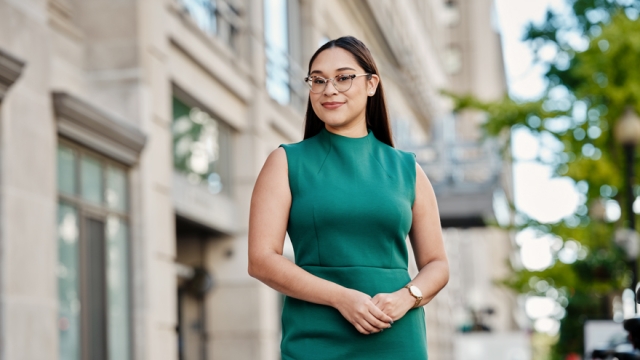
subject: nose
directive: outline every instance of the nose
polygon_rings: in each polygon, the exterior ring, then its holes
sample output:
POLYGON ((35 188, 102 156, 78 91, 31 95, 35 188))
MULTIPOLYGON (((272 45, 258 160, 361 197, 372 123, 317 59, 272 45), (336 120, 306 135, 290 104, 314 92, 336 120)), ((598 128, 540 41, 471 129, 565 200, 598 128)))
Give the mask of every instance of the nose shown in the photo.
POLYGON ((335 87, 333 79, 330 79, 329 81, 328 79, 323 93, 327 96, 335 94, 338 92, 336 88, 335 87), (330 85, 332 90, 329 89, 330 85))

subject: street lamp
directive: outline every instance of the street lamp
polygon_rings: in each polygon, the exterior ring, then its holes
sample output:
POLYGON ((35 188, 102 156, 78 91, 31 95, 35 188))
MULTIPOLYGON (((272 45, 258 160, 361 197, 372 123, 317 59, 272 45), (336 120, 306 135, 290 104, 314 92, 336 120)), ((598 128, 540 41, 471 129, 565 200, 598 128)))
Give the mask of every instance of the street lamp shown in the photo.
MULTIPOLYGON (((628 217, 628 226, 629 230, 635 233, 635 215, 633 211, 633 205, 635 198, 633 187, 635 181, 634 177, 635 149, 636 145, 640 142, 640 119, 633 108, 634 107, 628 106, 625 111, 621 119, 619 119, 614 129, 614 136, 616 141, 622 145, 626 164, 625 169, 625 185, 626 189, 625 194, 626 199, 625 204, 628 217)), ((636 285, 638 281, 637 266, 637 256, 630 260, 630 265, 632 269, 632 289, 636 294, 636 285)), ((637 294, 636 301, 640 298, 637 294)))

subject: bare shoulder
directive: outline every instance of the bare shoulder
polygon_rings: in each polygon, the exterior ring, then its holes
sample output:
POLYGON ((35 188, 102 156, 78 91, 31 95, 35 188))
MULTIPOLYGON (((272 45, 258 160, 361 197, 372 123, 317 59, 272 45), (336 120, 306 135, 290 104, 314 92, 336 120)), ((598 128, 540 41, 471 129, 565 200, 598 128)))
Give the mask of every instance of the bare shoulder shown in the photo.
POLYGON ((280 169, 284 168, 286 170, 288 166, 287 161, 287 157, 285 149, 281 147, 278 147, 271 152, 267 158, 265 162, 264 167, 268 166, 273 167, 280 169))
POLYGON ((286 153, 284 149, 280 147, 278 147, 269 154, 261 170, 256 183, 256 190, 258 191, 262 189, 274 192, 288 191, 288 166, 286 153))
POLYGON ((416 171, 416 188, 428 186, 426 187, 431 187, 431 183, 423 169, 419 164, 418 162, 415 163, 416 171))
POLYGON ((421 210, 425 208, 433 207, 436 203, 436 198, 434 190, 431 183, 426 174, 420 165, 416 161, 416 190, 416 199, 414 205, 414 210, 416 209, 421 210))

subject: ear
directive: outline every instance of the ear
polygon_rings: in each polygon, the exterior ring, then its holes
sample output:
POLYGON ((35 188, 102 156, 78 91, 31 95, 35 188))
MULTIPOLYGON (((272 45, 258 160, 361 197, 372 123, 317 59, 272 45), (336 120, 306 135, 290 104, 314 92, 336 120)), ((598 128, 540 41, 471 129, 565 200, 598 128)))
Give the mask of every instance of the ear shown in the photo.
POLYGON ((374 74, 372 74, 370 79, 367 82, 367 92, 369 96, 372 96, 376 92, 378 84, 379 84, 379 79, 378 75, 374 74))

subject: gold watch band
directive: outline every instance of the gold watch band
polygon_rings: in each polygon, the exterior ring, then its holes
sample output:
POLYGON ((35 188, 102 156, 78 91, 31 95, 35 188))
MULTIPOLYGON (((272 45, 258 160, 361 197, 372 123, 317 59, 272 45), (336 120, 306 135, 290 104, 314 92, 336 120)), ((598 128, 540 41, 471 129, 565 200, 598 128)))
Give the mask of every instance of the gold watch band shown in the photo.
POLYGON ((416 301, 413 307, 413 308, 417 308, 422 300, 421 298, 416 298, 416 301))
POLYGON ((414 308, 418 307, 421 301, 422 301, 422 297, 419 297, 413 294, 411 291, 410 286, 412 286, 408 284, 403 287, 405 288, 409 291, 410 295, 414 297, 417 300, 412 308, 414 308))

